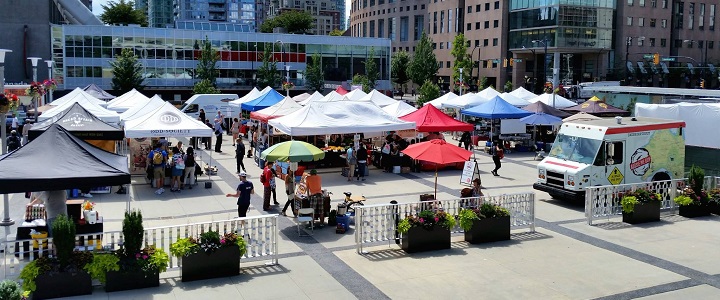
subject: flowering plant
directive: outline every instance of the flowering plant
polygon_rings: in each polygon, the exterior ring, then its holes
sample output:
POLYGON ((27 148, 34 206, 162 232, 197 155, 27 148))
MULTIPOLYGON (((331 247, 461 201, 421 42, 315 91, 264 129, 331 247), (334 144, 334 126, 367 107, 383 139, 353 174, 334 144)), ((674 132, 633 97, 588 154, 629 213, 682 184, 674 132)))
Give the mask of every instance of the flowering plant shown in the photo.
POLYGON ((289 90, 293 88, 294 88, 295 85, 291 82, 287 81, 289 82, 283 82, 282 87, 285 90, 289 90))
POLYGON ((32 82, 26 91, 26 94, 34 98, 38 98, 43 96, 46 92, 45 87, 42 83, 38 82, 32 82))
POLYGON ((413 215, 409 215, 404 219, 399 222, 398 226, 397 231, 401 233, 406 233, 410 228, 415 227, 421 226, 427 229, 433 228, 436 224, 449 230, 455 227, 456 221, 454 217, 447 213, 442 211, 434 212, 429 210, 425 210, 420 212, 417 216, 413 215))
POLYGON ((49 90, 54 90, 57 88, 57 84, 55 80, 53 79, 47 79, 43 81, 43 85, 46 91, 49 90))
POLYGON ((686 187, 682 190, 682 194, 674 198, 674 202, 681 206, 692 205, 707 205, 709 200, 708 194, 705 190, 701 190, 697 193, 690 187, 686 187))
POLYGON ((10 93, 6 94, 0 94, 0 107, 7 107, 7 109, 12 111, 16 110, 19 105, 19 99, 17 95, 10 93))
POLYGON ((170 249, 171 254, 177 257, 185 257, 198 252, 202 251, 207 254, 211 254, 221 248, 235 245, 239 246, 241 256, 246 253, 246 244, 243 238, 234 233, 226 233, 221 236, 217 231, 208 231, 201 234, 197 239, 193 237, 185 238, 179 240, 171 244, 170 249))
POLYGON ((93 210, 96 204, 87 200, 85 200, 82 205, 82 209, 85 210, 93 210))
POLYGON ((720 203, 720 189, 716 188, 717 189, 713 189, 708 192, 709 201, 711 202, 720 203))
POLYGON ((650 191, 643 189, 636 189, 638 190, 628 192, 623 195, 621 199, 621 204, 624 212, 629 214, 634 212, 635 205, 640 205, 654 201, 662 201, 662 195, 658 193, 651 193, 650 191))

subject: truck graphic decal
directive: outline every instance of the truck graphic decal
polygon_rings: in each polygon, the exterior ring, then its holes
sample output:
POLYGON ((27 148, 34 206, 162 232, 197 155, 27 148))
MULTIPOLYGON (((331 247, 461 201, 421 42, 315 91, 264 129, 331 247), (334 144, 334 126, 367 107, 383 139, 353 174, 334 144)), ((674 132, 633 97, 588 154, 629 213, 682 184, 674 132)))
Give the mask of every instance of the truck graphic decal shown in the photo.
POLYGON ((633 174, 637 176, 641 176, 647 173, 650 167, 650 163, 652 162, 651 156, 648 150, 644 148, 638 148, 631 156, 630 164, 630 168, 633 174))

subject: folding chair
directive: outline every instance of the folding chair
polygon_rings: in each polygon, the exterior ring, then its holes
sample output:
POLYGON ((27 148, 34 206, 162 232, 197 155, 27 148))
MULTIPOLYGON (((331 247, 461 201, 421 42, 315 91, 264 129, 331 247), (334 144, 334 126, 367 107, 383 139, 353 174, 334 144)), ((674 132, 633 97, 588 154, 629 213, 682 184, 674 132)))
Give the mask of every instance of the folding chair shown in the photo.
POLYGON ((314 233, 314 209, 312 208, 302 208, 298 210, 297 224, 298 234, 300 236, 312 236, 314 233), (311 232, 312 233, 303 235, 301 231, 301 227, 302 227, 304 222, 309 222, 311 232))

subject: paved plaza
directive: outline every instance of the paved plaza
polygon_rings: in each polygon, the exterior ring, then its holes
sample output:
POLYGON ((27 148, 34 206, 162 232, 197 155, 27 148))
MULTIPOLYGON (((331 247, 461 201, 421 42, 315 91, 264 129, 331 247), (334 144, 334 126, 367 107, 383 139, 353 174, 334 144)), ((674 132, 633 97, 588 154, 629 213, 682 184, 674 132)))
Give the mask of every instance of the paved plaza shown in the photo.
MULTIPOLYGON (((720 299, 720 216, 687 219, 676 215, 664 216, 660 222, 630 226, 615 218, 587 225, 582 204, 553 200, 546 193, 536 192, 536 233, 523 229, 514 231, 510 241, 479 245, 471 245, 463 241, 461 235, 453 236, 452 249, 408 255, 395 244, 379 243, 368 248, 369 254, 360 255, 356 252, 353 230, 345 234, 336 234, 333 227, 317 228, 313 237, 298 237, 293 217, 280 217, 279 264, 270 266, 260 259, 242 262, 241 275, 228 278, 181 283, 178 270, 161 274, 161 287, 124 292, 106 293, 99 287, 89 296, 69 299, 454 299, 720 299)), ((225 137, 221 154, 213 153, 212 164, 220 168, 211 189, 203 189, 202 182, 192 190, 156 195, 143 178, 134 177, 129 195, 105 194, 94 196, 98 212, 105 218, 105 231, 120 230, 127 199, 131 198, 131 207, 142 210, 146 228, 234 218, 237 214, 235 199, 225 197, 225 193, 232 193, 239 180, 235 174, 234 151, 229 138, 225 137)), ((388 174, 372 167, 366 182, 348 182, 336 170, 320 170, 324 187, 333 193, 333 207, 342 200, 344 191, 366 196, 368 204, 417 201, 420 194, 433 193, 434 173, 388 174)), ((489 174, 492 162, 489 156, 476 151, 486 196, 531 191, 535 179, 537 163, 529 153, 510 153, 506 155, 498 178, 489 174)), ((459 169, 438 172, 438 199, 457 198, 461 189, 459 169)), ((246 158, 245 163, 250 178, 257 188, 249 212, 250 216, 265 214, 262 209, 260 169, 246 158)), ((27 200, 19 193, 11 196, 11 218, 20 220, 27 200)), ((279 181, 278 201, 284 204, 286 197, 279 181)), ((0 228, 14 237, 15 227, 0 228)), ((207 161, 210 155, 204 152, 202 159, 207 161)))

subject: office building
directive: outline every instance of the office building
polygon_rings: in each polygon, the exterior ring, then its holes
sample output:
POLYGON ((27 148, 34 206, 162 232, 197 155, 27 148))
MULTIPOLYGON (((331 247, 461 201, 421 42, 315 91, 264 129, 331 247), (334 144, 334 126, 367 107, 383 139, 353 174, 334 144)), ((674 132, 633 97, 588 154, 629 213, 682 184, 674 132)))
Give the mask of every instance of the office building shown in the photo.
POLYGON ((311 29, 310 33, 317 35, 328 35, 332 30, 341 28, 341 14, 337 6, 337 2, 341 0, 270 0, 268 8, 268 18, 279 16, 282 12, 290 10, 299 10, 308 12, 313 16, 314 20, 313 28, 311 29))
POLYGON ((173 0, 147 0, 147 13, 148 25, 149 27, 164 28, 169 28, 174 27, 174 11, 173 0))
POLYGON ((371 37, 386 38, 391 39, 392 52, 401 51, 413 52, 426 24, 427 6, 428 1, 420 0, 354 0, 351 2, 350 21, 348 28, 351 36, 360 37, 371 37))

